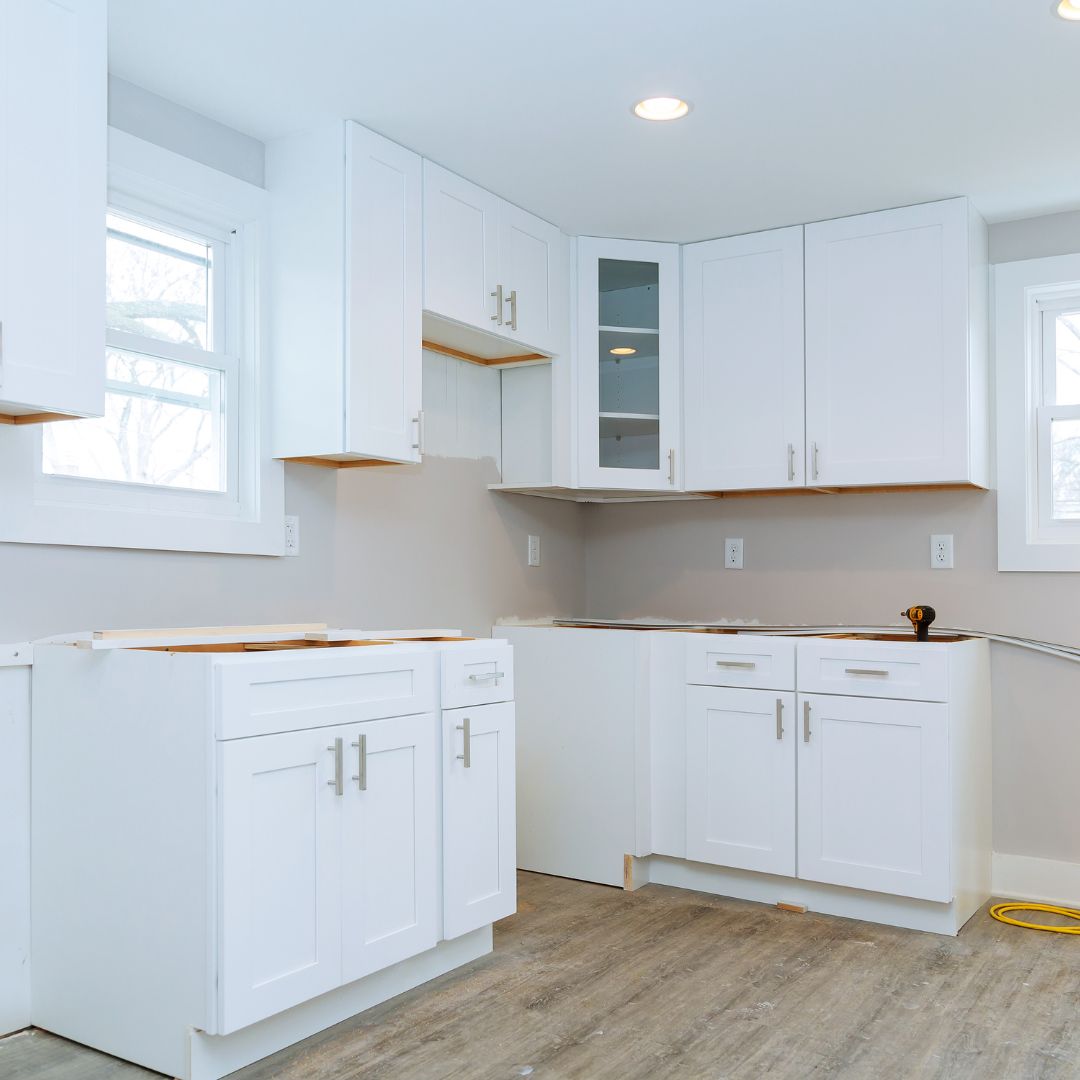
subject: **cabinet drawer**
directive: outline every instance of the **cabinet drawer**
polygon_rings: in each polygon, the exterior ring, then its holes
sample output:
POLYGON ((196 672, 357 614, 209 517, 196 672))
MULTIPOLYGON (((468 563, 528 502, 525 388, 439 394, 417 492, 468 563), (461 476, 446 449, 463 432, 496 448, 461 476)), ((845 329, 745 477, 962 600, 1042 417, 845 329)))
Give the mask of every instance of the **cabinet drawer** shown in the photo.
POLYGON ((220 662, 216 670, 217 709, 216 734, 218 739, 231 739, 434 711, 437 685, 436 653, 390 646, 373 646, 353 650, 337 649, 303 654, 273 653, 234 663, 220 662))
POLYGON ((513 660, 512 646, 504 644, 485 644, 477 646, 465 644, 446 648, 442 653, 442 708, 455 708, 514 700, 513 660))
POLYGON ((905 700, 948 701, 948 658, 943 645, 913 642, 896 645, 872 642, 812 640, 798 642, 798 690, 805 692, 905 700))
POLYGON ((721 634, 687 634, 687 652, 686 682, 690 684, 725 686, 780 690, 793 690, 795 685, 795 644, 791 639, 749 635, 742 636, 721 634))

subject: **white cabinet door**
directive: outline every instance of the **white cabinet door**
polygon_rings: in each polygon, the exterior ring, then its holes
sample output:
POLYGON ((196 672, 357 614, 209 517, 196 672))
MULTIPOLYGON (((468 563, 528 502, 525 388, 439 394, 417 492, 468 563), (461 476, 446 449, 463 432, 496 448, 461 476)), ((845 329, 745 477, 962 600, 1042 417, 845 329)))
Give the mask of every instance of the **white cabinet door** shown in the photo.
POLYGON ((803 229, 795 227, 690 245, 683 248, 685 488, 697 491, 785 488, 804 484, 803 229))
POLYGON ((798 876, 803 879, 941 902, 951 901, 949 838, 952 818, 949 799, 947 713, 946 704, 822 695, 798 695, 798 876))
POLYGON ((679 490, 680 373, 679 262, 678 245, 635 241, 578 238, 577 381, 579 437, 579 485, 603 489, 651 491, 679 490))
POLYGON ((499 332, 497 307, 493 295, 497 285, 498 233, 501 200, 495 195, 426 160, 423 164, 424 212, 424 308, 442 317, 486 331, 499 332))
POLYGON ((691 860, 788 876, 796 873, 796 747, 795 694, 783 692, 692 686, 687 688, 686 753, 687 857, 691 860))
POLYGON ((805 230, 806 314, 806 421, 808 485, 845 485, 962 482, 969 480, 969 206, 964 198, 807 225, 805 230))
POLYGON ((0 359, 0 418, 50 413, 101 416, 104 405, 104 227, 106 171, 106 0, 5 0, 0 7, 0 359))
POLYGON ((437 767, 436 763, 437 717, 429 714, 375 721, 343 728, 346 759, 342 844, 342 948, 343 982, 353 981, 433 947, 437 941, 437 767))
POLYGON ((419 156, 351 122, 346 125, 346 393, 346 451, 402 462, 419 462, 422 362, 422 169, 419 156))
POLYGON ((334 988, 342 982, 341 939, 340 835, 343 798, 335 795, 334 778, 333 728, 234 740, 219 744, 221 858, 220 971, 221 1033, 228 1033, 334 988))
POLYGON ((451 939, 516 912, 515 738, 513 702, 443 711, 443 938, 451 939))
POLYGON ((504 301, 502 332, 516 341, 549 353, 565 353, 567 348, 569 289, 569 241, 558 228, 508 203, 500 202, 498 281, 502 284, 504 301))

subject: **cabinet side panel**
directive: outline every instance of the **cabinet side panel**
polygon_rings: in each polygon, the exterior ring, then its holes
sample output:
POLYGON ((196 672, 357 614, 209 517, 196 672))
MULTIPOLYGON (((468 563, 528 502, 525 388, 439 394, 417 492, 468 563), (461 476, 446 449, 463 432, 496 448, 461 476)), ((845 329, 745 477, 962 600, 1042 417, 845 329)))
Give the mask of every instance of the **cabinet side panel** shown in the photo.
POLYGON ((334 124, 312 133, 271 141, 266 147, 266 177, 271 196, 270 272, 274 418, 274 457, 287 457, 342 453, 344 442, 344 124, 334 124))
POLYGON ((174 1076, 185 1074, 188 1027, 212 1030, 207 971, 209 943, 209 807, 212 799, 211 744, 205 657, 113 650, 94 653, 60 645, 36 649, 33 685, 32 784, 32 1018, 34 1025, 174 1076))
POLYGON ((517 713, 518 862, 519 868, 618 886, 623 885, 623 856, 633 851, 635 836, 634 730, 636 702, 636 634, 624 631, 500 626, 497 632, 514 646, 517 713))
POLYGON ((987 488, 992 485, 990 444, 989 306, 988 227, 975 208, 969 205, 970 292, 969 309, 969 398, 970 482, 987 488))

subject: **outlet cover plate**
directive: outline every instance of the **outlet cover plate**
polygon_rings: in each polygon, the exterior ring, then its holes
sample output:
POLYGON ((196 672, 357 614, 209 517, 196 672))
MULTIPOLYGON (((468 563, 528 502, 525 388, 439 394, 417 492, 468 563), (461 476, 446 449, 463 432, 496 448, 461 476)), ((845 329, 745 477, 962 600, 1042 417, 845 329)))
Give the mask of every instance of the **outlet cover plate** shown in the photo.
POLYGON ((724 544, 724 564, 725 568, 734 569, 743 569, 743 539, 737 538, 735 539, 725 539, 724 544))
POLYGON ((300 532, 299 517, 295 515, 285 515, 284 520, 284 555, 292 557, 299 556, 300 552, 300 532))
POLYGON ((537 567, 541 565, 540 537, 537 535, 528 535, 528 566, 533 567, 537 567))
POLYGON ((930 536, 930 564, 932 569, 952 569, 954 565, 953 534, 935 534, 930 536))

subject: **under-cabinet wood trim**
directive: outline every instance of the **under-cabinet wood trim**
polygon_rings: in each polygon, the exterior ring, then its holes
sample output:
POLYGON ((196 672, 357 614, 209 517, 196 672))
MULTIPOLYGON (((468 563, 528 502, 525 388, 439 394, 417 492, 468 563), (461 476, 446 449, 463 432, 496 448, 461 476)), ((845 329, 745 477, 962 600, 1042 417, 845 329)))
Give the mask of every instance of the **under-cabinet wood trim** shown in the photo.
POLYGON ((423 339, 422 344, 422 349, 487 367, 508 365, 516 363, 542 361, 550 361, 551 357, 537 352, 521 354, 514 354, 501 357, 484 358, 469 352, 423 339))
POLYGON ((23 414, 0 414, 0 425, 16 425, 35 424, 49 422, 80 419, 78 415, 53 412, 38 412, 23 414))
POLYGON ((313 456, 299 456, 295 457, 286 457, 279 460, 300 464, 333 469, 390 466, 402 465, 407 463, 379 459, 363 458, 344 460, 338 460, 333 458, 313 456))

